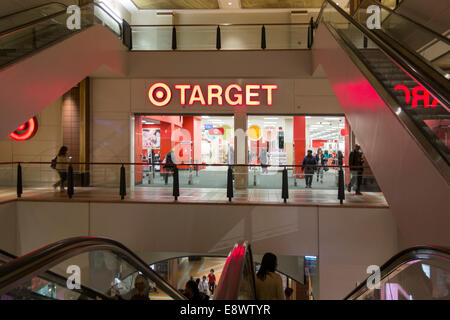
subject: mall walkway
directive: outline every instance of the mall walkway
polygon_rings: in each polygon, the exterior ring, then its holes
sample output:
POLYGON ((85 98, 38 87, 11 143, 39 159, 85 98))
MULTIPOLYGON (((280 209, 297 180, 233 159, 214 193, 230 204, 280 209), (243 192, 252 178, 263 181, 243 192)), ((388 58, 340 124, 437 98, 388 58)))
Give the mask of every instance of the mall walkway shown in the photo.
MULTIPOLYGON (((346 198, 343 205, 340 206, 336 190, 311 189, 305 190, 289 190, 289 198, 286 205, 281 197, 281 190, 277 189, 260 189, 234 190, 234 197, 231 203, 227 200, 226 189, 202 188, 180 188, 180 194, 178 201, 174 201, 171 188, 140 187, 133 190, 127 190, 127 194, 124 200, 120 200, 119 191, 117 188, 106 188, 86 187, 84 188, 75 188, 75 193, 72 199, 69 199, 66 193, 56 192, 51 188, 25 188, 21 201, 25 200, 40 201, 103 202, 136 202, 159 203, 173 203, 238 204, 282 205, 321 206, 358 207, 378 207, 385 208, 389 206, 381 192, 363 192, 363 196, 357 196, 352 193, 346 193, 346 198)), ((15 188, 0 189, 0 202, 7 202, 16 200, 15 188)))

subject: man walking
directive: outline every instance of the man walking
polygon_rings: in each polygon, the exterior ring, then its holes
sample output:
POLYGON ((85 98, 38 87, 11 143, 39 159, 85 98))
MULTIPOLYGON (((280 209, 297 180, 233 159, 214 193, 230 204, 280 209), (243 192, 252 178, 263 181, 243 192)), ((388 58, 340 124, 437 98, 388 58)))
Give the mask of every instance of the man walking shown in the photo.
POLYGON ((304 172, 305 176, 305 188, 312 188, 311 186, 315 169, 316 164, 317 166, 317 161, 315 157, 313 157, 312 152, 312 150, 308 150, 302 164, 302 172, 304 172))
POLYGON ((360 191, 360 187, 362 183, 363 164, 364 162, 361 151, 360 150, 360 146, 357 144, 355 144, 354 149, 350 154, 349 159, 349 164, 351 172, 351 177, 352 175, 350 182, 348 186, 348 192, 351 192, 352 185, 353 187, 356 181, 356 190, 355 194, 358 195, 363 195, 360 191))

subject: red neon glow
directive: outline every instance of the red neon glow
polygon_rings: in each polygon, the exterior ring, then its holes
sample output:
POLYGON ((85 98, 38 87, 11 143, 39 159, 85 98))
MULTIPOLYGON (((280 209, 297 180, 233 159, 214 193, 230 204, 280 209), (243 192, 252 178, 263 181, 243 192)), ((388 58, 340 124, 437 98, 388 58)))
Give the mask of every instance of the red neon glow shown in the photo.
POLYGON ((190 97, 188 105, 193 105, 196 101, 200 102, 202 105, 206 105, 206 103, 201 89, 200 85, 196 84, 195 86, 194 84, 193 90, 190 97))
POLYGON ((207 89, 208 105, 212 105, 213 103, 213 99, 217 99, 217 104, 219 105, 223 105, 223 101, 222 96, 223 90, 221 86, 216 84, 210 84, 212 85, 208 85, 207 89))
POLYGON ((179 85, 175 85, 175 89, 180 90, 180 104, 182 105, 186 105, 186 90, 190 89, 191 86, 186 84, 177 84, 179 85))
POLYGON ((404 85, 400 84, 394 87, 394 90, 403 90, 405 95, 405 103, 410 104, 412 108, 417 108, 419 105, 419 101, 423 101, 424 108, 433 108, 437 106, 438 100, 431 96, 429 92, 425 88, 421 86, 415 86, 412 90, 412 94, 409 89, 409 88, 404 85), (430 96, 433 100, 430 105, 430 96), (412 101, 410 100, 412 96, 412 101))
POLYGON ((415 109, 418 105, 418 101, 423 100, 424 104, 424 107, 427 108, 429 107, 429 95, 428 91, 424 88, 420 86, 417 86, 413 88, 413 90, 412 94, 413 98, 411 107, 415 109))
POLYGON ((37 121, 36 117, 32 117, 34 118, 31 118, 25 123, 20 126, 13 132, 9 135, 9 137, 15 140, 19 141, 23 141, 27 140, 31 138, 36 134, 38 127, 37 121))
MULTIPOLYGON (((180 95, 180 105, 193 105, 196 103, 203 105, 213 105, 215 101, 220 106, 224 104, 224 100, 230 106, 242 106, 245 98, 245 104, 249 106, 257 106, 261 105, 261 96, 265 93, 268 107, 273 105, 273 92, 278 89, 278 85, 274 84, 248 84, 242 87, 234 82, 225 88, 218 84, 209 84, 206 86, 207 90, 204 94, 200 84, 195 84, 192 86, 188 84, 178 84, 174 85, 175 90, 178 90, 180 95), (188 101, 187 93, 192 89, 188 101)), ((171 101, 172 95, 171 88, 166 83, 158 82, 150 86, 148 93, 149 100, 154 105, 160 107, 165 106, 171 101)))
POLYGON ((263 90, 267 90, 267 105, 270 106, 273 104, 273 96, 272 91, 278 89, 278 85, 272 84, 273 85, 268 84, 270 85, 261 85, 261 87, 263 90))
POLYGON ((409 104, 410 102, 411 96, 408 87, 402 84, 401 84, 394 86, 394 90, 403 90, 405 94, 405 102, 409 104))
POLYGON ((246 104, 247 105, 252 106, 256 106, 260 105, 260 101, 254 101, 253 102, 252 97, 258 98, 259 96, 259 92, 252 92, 252 90, 258 90, 262 87, 259 85, 248 84, 245 88, 246 104))
POLYGON ((170 87, 166 84, 161 82, 159 82, 154 84, 149 88, 148 95, 149 99, 153 105, 160 107, 165 106, 170 102, 171 98, 171 91, 170 87), (164 97, 165 95, 165 99, 163 99, 164 97))
POLYGON ((225 99, 228 105, 232 106, 242 105, 242 89, 240 85, 236 84, 232 84, 228 85, 225 91, 225 99), (232 100, 232 98, 231 100, 230 93, 232 89, 234 89, 238 92, 233 95, 233 97, 236 99, 232 100))

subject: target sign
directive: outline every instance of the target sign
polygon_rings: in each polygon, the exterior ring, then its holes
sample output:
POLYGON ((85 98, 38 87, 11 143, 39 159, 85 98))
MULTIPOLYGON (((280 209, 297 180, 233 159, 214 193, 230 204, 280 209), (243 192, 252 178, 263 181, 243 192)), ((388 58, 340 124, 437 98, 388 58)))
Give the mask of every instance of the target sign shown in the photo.
POLYGON ((32 138, 36 133, 38 129, 38 122, 36 117, 32 117, 26 122, 20 126, 13 132, 9 135, 9 137, 15 140, 20 141, 24 141, 32 138))

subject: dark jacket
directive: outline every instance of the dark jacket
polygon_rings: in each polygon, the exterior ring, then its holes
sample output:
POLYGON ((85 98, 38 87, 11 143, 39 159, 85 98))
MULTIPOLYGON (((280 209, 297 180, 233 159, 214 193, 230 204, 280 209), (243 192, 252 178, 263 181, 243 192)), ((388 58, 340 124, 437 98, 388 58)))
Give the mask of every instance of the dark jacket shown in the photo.
POLYGON ((343 160, 344 156, 342 152, 340 151, 338 151, 337 158, 338 162, 336 163, 339 165, 343 165, 343 160))
POLYGON ((209 296, 201 292, 199 292, 195 294, 194 295, 191 299, 188 300, 195 301, 205 301, 209 300, 209 296))
MULTIPOLYGON (((304 161, 303 159, 302 165, 317 165, 317 162, 316 157, 312 156, 305 156, 304 161)), ((315 169, 314 167, 302 167, 302 173, 303 171, 306 173, 313 173, 315 169)))
MULTIPOLYGON (((364 162, 361 152, 358 152, 352 151, 349 156, 349 166, 362 166, 364 162)), ((356 168, 352 169, 351 167, 351 170, 363 171, 363 168, 356 168)))
POLYGON ((315 156, 317 164, 324 165, 325 165, 327 161, 325 160, 327 160, 324 154, 322 153, 323 154, 318 154, 315 156))

